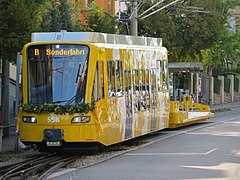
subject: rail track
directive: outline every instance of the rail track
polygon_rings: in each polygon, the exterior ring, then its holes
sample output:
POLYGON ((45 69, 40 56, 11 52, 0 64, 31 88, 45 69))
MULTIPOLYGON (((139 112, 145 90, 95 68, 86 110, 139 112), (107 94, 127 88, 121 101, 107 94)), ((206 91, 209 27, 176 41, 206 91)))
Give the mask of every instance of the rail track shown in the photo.
POLYGON ((104 160, 106 156, 107 160, 110 156, 114 156, 118 153, 115 152, 120 152, 121 154, 127 150, 131 149, 138 146, 142 144, 142 141, 138 141, 144 137, 142 137, 115 145, 110 146, 105 148, 91 151, 71 154, 42 153, 28 158, 24 160, 9 164, 9 165, 0 166, 0 180, 29 180, 27 179, 36 180, 43 180, 47 178, 51 174, 55 172, 61 168, 64 168, 68 166, 73 166, 74 162, 79 163, 77 162, 84 162, 81 166, 85 167, 99 162, 99 159, 104 160), (87 158, 91 158, 91 162, 84 163, 87 158))
POLYGON ((31 180, 35 179, 42 180, 46 179, 49 175, 50 174, 62 167, 65 166, 70 163, 77 159, 81 155, 68 155, 50 154, 47 154, 43 155, 39 155, 35 157, 30 158, 23 161, 0 167, 0 180, 22 180, 31 179, 31 180))

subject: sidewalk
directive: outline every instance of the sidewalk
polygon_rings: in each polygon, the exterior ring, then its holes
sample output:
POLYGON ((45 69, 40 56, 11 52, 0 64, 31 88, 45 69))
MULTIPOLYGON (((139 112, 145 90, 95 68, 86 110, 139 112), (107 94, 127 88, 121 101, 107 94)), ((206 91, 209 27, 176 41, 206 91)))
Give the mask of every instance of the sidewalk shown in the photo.
POLYGON ((15 147, 15 145, 16 137, 13 135, 8 136, 10 137, 4 137, 3 135, 2 140, 2 148, 0 152, 0 153, 3 152, 9 152, 14 151, 15 147))
POLYGON ((210 108, 211 112, 215 113, 218 112, 230 111, 232 109, 238 107, 240 107, 240 101, 238 101, 236 102, 227 103, 212 105, 210 105, 210 108))

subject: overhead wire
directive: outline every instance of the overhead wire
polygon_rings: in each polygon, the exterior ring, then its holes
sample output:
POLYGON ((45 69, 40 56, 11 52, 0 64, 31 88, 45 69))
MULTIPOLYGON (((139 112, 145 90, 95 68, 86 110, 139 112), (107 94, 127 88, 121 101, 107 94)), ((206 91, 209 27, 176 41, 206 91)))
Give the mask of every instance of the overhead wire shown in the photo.
POLYGON ((172 2, 156 10, 149 14, 142 17, 139 17, 140 20, 142 20, 160 11, 161 10, 162 10, 170 6, 175 4, 180 1, 182 0, 176 0, 172 2))

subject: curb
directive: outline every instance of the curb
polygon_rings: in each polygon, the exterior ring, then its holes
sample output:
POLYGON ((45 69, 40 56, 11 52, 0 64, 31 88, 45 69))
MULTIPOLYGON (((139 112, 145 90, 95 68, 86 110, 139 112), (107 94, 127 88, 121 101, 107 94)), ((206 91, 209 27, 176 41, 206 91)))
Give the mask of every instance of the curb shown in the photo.
POLYGON ((210 110, 212 113, 221 112, 231 111, 231 109, 227 107, 223 107, 225 108, 218 108, 210 110))

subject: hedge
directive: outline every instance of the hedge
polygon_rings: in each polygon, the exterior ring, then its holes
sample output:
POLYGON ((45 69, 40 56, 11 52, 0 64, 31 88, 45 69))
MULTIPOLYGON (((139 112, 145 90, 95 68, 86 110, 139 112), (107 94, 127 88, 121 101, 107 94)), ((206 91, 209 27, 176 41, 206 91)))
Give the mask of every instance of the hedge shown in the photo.
POLYGON ((220 94, 221 80, 220 80, 215 77, 214 78, 214 93, 219 94, 220 94))

